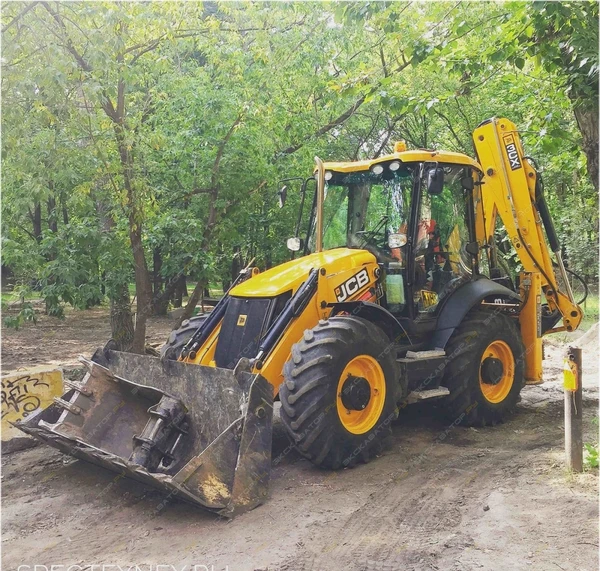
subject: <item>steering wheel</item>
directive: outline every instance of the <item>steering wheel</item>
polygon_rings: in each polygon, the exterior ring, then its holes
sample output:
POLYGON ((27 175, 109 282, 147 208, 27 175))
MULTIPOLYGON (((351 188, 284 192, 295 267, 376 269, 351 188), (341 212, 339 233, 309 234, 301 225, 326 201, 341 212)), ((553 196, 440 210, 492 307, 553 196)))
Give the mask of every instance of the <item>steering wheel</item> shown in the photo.
POLYGON ((379 249, 385 249, 386 244, 385 241, 385 228, 376 228, 372 230, 366 230, 354 232, 354 235, 362 240, 362 247, 369 245, 373 246, 379 249))

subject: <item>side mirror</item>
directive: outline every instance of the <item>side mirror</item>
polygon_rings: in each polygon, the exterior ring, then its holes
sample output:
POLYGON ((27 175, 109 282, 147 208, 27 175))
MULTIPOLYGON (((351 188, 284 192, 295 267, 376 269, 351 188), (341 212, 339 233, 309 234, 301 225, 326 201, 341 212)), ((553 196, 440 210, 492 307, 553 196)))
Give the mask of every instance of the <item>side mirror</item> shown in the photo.
POLYGON ((298 237, 292 237, 287 240, 287 247, 290 251, 295 252, 300 251, 303 245, 302 243, 302 239, 298 237))
POLYGON ((285 204, 287 196, 287 185, 284 185, 278 192, 278 200, 279 208, 283 208, 285 204))
POLYGON ((472 176, 468 176, 461 179, 461 184, 464 190, 471 191, 474 189, 474 182, 472 176))
POLYGON ((429 194, 434 196, 439 195, 442 193, 444 185, 444 171, 442 167, 435 167, 427 171, 427 190, 429 194))
POLYGON ((390 234, 388 238, 388 245, 390 249, 394 249, 402 247, 407 244, 407 238, 406 234, 397 233, 399 234, 390 234))

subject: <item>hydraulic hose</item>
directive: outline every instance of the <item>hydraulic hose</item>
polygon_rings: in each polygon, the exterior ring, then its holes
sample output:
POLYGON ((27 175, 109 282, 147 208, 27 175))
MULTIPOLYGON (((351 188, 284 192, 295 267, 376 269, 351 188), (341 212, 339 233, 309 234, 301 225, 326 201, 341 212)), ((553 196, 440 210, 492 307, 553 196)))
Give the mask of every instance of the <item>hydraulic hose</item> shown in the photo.
MULTIPOLYGON (((536 172, 535 195, 535 204, 542 220, 551 249, 557 260, 559 271, 563 280, 567 295, 571 302, 575 303, 571 286, 568 280, 565 267, 562 258, 560 245, 544 194, 543 189, 543 179, 536 162, 532 157, 527 156, 523 157, 528 160, 533 166, 536 172)), ((532 257, 533 261, 540 269, 547 281, 548 277, 536 260, 532 257)), ((531 257, 531 254, 521 236, 520 237, 531 257)))
POLYGON ((543 191, 544 191, 543 179, 536 162, 532 157, 526 156, 527 157, 523 157, 532 163, 536 171, 535 198, 535 203, 543 223, 547 235, 551 250, 555 253, 560 250, 560 245, 551 214, 543 191))

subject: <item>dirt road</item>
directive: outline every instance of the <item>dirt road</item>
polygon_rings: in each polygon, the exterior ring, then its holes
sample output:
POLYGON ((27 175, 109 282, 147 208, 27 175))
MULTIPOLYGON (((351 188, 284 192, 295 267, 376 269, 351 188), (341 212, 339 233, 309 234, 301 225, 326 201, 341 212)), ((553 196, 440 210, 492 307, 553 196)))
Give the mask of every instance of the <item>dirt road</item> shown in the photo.
MULTIPOLYGON (((598 470, 573 476, 563 469, 561 362, 565 347, 559 344, 548 347, 545 385, 525 388, 517 413, 511 421, 493 428, 474 429, 444 425, 432 406, 409 407, 395 425, 387 450, 372 463, 337 472, 320 471, 288 448, 282 426, 276 422, 271 497, 268 503, 230 522, 177 502, 164 506, 164 497, 159 493, 42 446, 2 457, 2 568, 6 570, 47 571, 33 565, 75 565, 70 571, 101 570, 119 571, 117 567, 152 571, 259 570, 499 570, 596 570, 598 566, 598 470)), ((584 401, 585 441, 597 440, 597 338, 584 339, 585 384, 584 401)))

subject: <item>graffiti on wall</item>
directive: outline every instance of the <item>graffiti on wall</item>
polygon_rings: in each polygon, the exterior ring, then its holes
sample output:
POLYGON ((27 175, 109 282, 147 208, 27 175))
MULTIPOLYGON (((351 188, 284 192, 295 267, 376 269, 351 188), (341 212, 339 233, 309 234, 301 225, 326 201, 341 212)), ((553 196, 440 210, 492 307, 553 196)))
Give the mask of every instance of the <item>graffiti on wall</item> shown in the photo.
POLYGON ((11 413, 16 413, 23 419, 36 410, 41 406, 41 402, 39 394, 41 387, 49 387, 49 384, 36 376, 28 374, 15 378, 2 379, 2 391, 1 400, 2 418, 11 413))
POLYGON ((30 370, 3 376, 1 380, 1 405, 2 441, 6 440, 15 435, 22 435, 19 431, 10 424, 26 418, 41 408, 45 408, 53 402, 53 397, 61 395, 63 390, 62 372, 58 369, 47 369, 43 370, 30 370))

